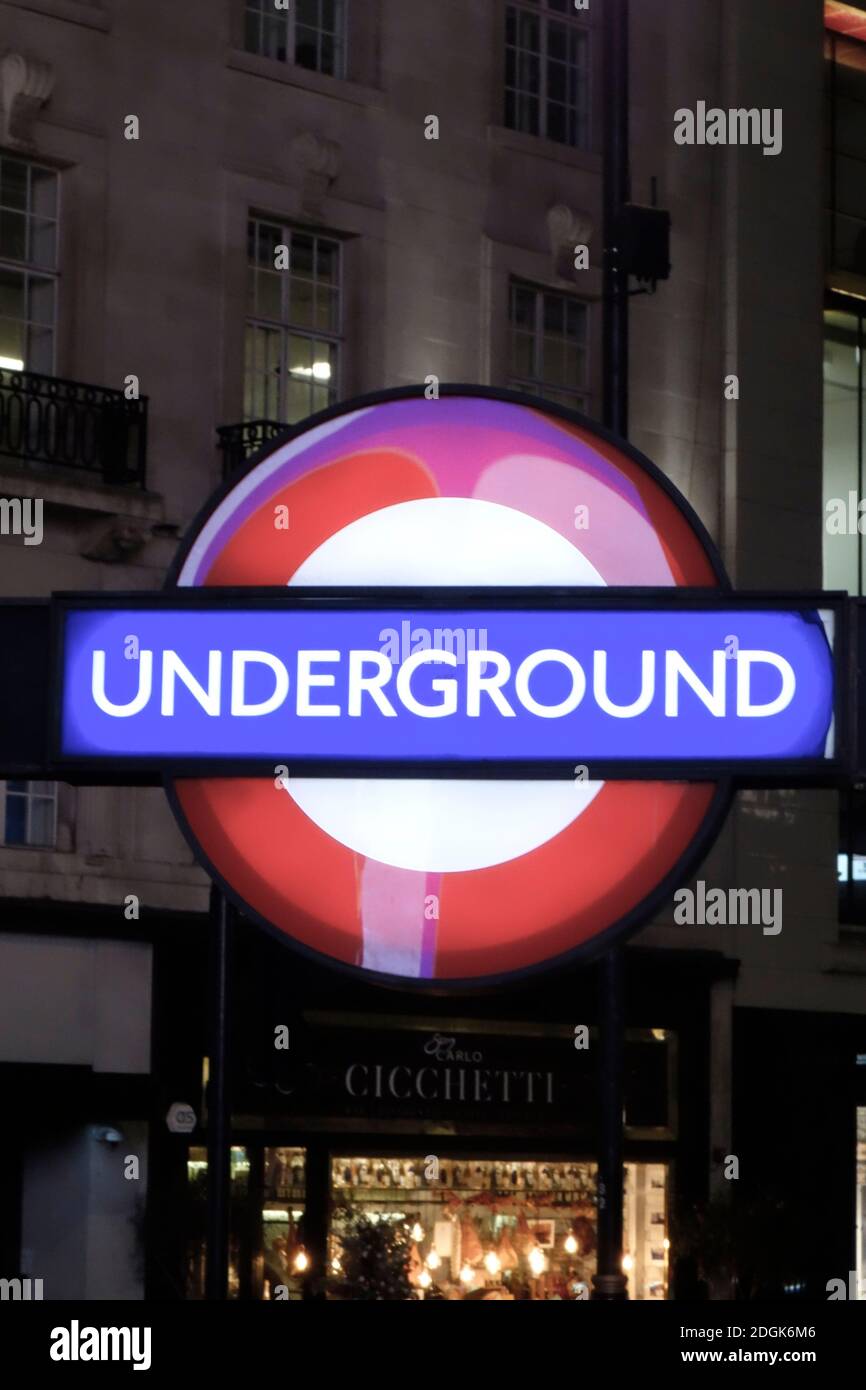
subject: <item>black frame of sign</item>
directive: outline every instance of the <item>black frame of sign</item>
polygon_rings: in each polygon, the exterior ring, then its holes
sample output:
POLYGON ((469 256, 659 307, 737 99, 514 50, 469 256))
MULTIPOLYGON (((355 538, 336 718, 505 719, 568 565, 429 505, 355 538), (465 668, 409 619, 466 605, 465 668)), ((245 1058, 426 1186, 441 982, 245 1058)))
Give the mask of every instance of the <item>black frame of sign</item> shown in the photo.
POLYGON ((392 589, 388 588, 314 589, 231 588, 158 592, 57 594, 52 601, 52 679, 50 761, 62 779, 87 781, 104 766, 113 778, 150 772, 154 777, 274 776, 276 765, 289 765, 289 773, 307 777, 480 779, 501 780, 574 780, 576 764, 588 768, 583 780, 666 780, 705 781, 733 777, 741 787, 837 786, 847 775, 851 757, 848 678, 850 667, 849 606, 845 594, 776 591, 720 594, 715 590, 630 587, 611 589, 392 589), (62 675, 65 663, 65 624, 69 612, 118 610, 137 611, 256 612, 323 611, 405 612, 407 617, 447 612, 517 611, 521 612, 638 611, 696 612, 781 611, 813 613, 820 609, 833 612, 834 712, 833 755, 825 758, 720 760, 709 757, 668 760, 587 758, 578 745, 568 758, 536 760, 456 759, 335 759, 295 756, 277 750, 269 757, 96 756, 89 758, 65 754, 62 745, 62 675))

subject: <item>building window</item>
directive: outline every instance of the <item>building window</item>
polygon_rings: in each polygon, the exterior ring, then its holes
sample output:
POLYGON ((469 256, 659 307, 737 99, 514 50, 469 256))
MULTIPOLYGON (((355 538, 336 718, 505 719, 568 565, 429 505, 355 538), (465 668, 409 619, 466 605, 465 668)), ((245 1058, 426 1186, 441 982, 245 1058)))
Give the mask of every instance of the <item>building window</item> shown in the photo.
POLYGON ((1 784, 3 804, 3 843, 8 846, 54 847, 56 843, 57 811, 57 783, 48 781, 8 780, 1 784))
POLYGON ((56 306, 57 254, 58 179, 55 171, 6 155, 0 155, 0 368, 53 374, 56 306))
POLYGON ((341 304, 341 248, 338 240, 253 216, 248 223, 248 317, 246 333, 244 411, 246 420, 271 420, 291 424, 335 402, 338 393, 341 304), (288 269, 277 269, 279 246, 287 247, 288 269))
POLYGON ((508 4, 506 8, 505 123, 509 128, 579 148, 587 148, 589 143, 589 32, 575 15, 572 0, 524 0, 519 4, 508 4))
POLYGON ((290 0, 286 8, 277 9, 273 0, 246 0, 245 25, 245 46, 247 51, 283 62, 289 62, 313 71, 336 77, 344 76, 345 44, 345 0, 290 0))
POLYGON ((512 280, 509 306, 510 352, 509 385, 513 388, 583 411, 587 407, 589 306, 575 297, 512 280))

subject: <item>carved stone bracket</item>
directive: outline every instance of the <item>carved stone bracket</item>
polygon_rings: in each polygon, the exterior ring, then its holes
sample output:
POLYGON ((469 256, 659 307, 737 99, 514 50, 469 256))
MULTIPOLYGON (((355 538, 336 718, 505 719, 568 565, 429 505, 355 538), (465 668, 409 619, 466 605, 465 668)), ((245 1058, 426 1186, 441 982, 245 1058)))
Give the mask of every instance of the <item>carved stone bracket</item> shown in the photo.
POLYGON ((563 204, 557 204, 549 209, 547 216, 547 224, 552 258, 556 274, 563 278, 575 279, 575 249, 580 246, 589 246, 595 226, 589 213, 574 210, 563 204))
POLYGON ((0 59, 0 138, 4 144, 26 149, 33 146, 32 128, 40 109, 50 99, 55 79, 54 69, 48 64, 9 50, 0 59))
POLYGON ((341 163, 342 149, 338 143, 318 136, 311 132, 304 132, 294 137, 291 144, 292 159, 301 176, 303 206, 305 211, 316 216, 320 214, 322 201, 339 173, 341 163))

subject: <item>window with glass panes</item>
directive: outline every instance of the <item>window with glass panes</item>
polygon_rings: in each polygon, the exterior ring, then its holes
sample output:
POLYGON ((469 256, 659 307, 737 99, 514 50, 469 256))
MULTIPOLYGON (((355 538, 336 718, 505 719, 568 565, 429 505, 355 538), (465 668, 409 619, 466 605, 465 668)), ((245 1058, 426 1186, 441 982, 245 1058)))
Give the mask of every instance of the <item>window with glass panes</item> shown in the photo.
POLYGON ((292 423, 331 404, 338 397, 341 249, 338 240, 254 216, 249 223, 248 317, 246 335, 244 411, 246 420, 261 419, 292 423), (278 247, 287 247, 288 269, 276 269, 278 247))
POLYGON ((57 784, 49 781, 9 780, 0 784, 0 794, 3 804, 3 843, 9 846, 54 847, 56 840, 57 805, 57 784))
POLYGON ((513 280, 510 286, 509 324, 510 336, 509 386, 582 411, 587 407, 589 309, 587 305, 575 297, 513 280))
POLYGON ((245 15, 245 47, 247 51, 283 62, 288 62, 327 75, 339 77, 344 76, 345 46, 345 0, 291 0, 287 8, 276 8, 273 0, 246 0, 245 15))
POLYGON ((58 177, 55 171, 16 157, 0 154, 0 368, 34 371, 50 375, 54 372, 57 264, 58 177))
POLYGON ((523 0, 518 4, 507 4, 506 9, 505 122, 509 128, 579 148, 587 148, 589 143, 589 31, 576 17, 572 0, 523 0))

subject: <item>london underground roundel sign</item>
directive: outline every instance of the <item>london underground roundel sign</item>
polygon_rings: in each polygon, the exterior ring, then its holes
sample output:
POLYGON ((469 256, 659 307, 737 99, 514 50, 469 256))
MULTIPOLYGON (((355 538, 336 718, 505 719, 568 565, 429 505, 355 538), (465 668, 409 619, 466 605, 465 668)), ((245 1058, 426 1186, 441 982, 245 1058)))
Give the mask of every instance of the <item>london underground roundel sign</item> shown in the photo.
MULTIPOLYGON (((172 799, 185 830, 213 874, 248 913, 319 957, 396 981, 444 987, 502 979, 600 948, 613 934, 642 921, 688 865, 704 852, 729 801, 727 781, 604 780, 580 773, 569 779, 448 776, 435 767, 414 776, 305 776, 288 764, 286 776, 199 776, 174 779, 172 799)), ((339 591, 362 588, 473 590, 481 607, 485 591, 638 586, 725 588, 719 558, 697 518, 653 465, 582 418, 511 393, 445 387, 437 401, 404 391, 383 393, 327 412, 276 445, 224 489, 184 543, 170 582, 179 589, 291 586, 339 591)), ((382 613, 377 646, 392 664, 443 646, 435 611, 428 628, 382 613)), ((492 645, 482 632, 459 633, 462 652, 492 645)), ((384 708, 384 687, 376 671, 364 693, 384 708)), ((330 638, 323 626, 318 668, 326 672, 330 638)), ((526 700, 538 708, 541 686, 525 683, 526 700)), ((327 689, 307 690, 308 698, 327 707, 327 689)), ((448 720, 424 720, 437 734, 448 720)))

